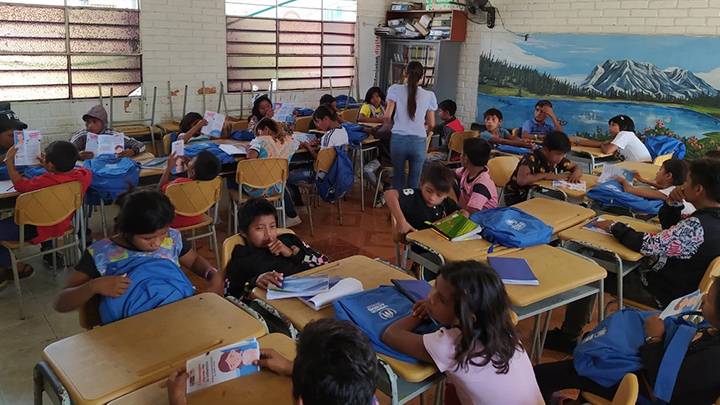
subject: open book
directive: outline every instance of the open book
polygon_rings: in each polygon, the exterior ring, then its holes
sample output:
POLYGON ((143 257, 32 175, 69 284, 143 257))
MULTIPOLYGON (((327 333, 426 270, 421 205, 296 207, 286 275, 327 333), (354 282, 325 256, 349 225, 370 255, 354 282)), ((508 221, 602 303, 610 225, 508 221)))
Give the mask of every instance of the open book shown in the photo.
POLYGON ((259 371, 259 366, 252 364, 260 358, 259 343, 253 338, 213 350, 200 356, 191 359, 186 362, 187 371, 190 375, 187 381, 187 393, 192 393, 199 390, 227 381, 259 371))
POLYGON ((442 236, 452 241, 459 241, 473 239, 479 239, 475 236, 479 236, 482 228, 458 212, 456 212, 444 218, 430 224, 434 230, 442 236))
POLYGON ((674 300, 664 309, 660 315, 660 319, 663 320, 668 317, 675 316, 688 311, 696 311, 700 309, 703 293, 698 290, 694 292, 674 300))
POLYGON ((22 131, 14 131, 14 140, 17 153, 14 159, 15 166, 27 166, 40 165, 40 161, 37 159, 41 157, 42 151, 41 144, 42 136, 39 131, 24 130, 22 131))
POLYGON ((208 124, 201 128, 201 133, 218 139, 221 135, 226 116, 212 111, 206 111, 204 117, 208 124))
POLYGON ((609 180, 615 176, 619 176, 624 178, 632 184, 634 180, 634 175, 632 171, 627 169, 622 168, 614 165, 605 163, 601 174, 598 180, 598 183, 603 183, 609 180))
POLYGON ((294 114, 295 108, 293 104, 285 103, 275 103, 275 107, 273 117, 275 121, 280 123, 287 122, 295 122, 294 114))
POLYGON ((585 181, 581 181, 577 183, 573 183, 566 180, 554 180, 551 185, 556 188, 572 190, 585 192, 587 187, 585 181))
POLYGON ((330 288, 325 292, 309 297, 298 297, 301 301, 312 308, 317 311, 330 306, 336 300, 352 294, 364 291, 362 283, 358 280, 354 278, 348 278, 334 277, 330 281, 330 288))
POLYGON ((281 287, 272 286, 268 288, 266 296, 267 300, 271 300, 298 297, 311 297, 329 290, 329 279, 328 275, 313 275, 315 276, 293 277, 287 277, 283 278, 281 287))
POLYGON ((124 151, 124 135, 121 133, 110 135, 100 135, 88 132, 86 140, 85 151, 93 153, 94 158, 103 155, 110 155, 115 156, 124 151))

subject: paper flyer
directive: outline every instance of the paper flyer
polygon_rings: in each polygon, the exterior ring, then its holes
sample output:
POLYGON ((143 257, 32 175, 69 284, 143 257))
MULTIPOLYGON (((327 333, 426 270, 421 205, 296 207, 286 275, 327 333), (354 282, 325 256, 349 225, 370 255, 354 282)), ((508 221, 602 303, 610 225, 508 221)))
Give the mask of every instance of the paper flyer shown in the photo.
POLYGON ((186 362, 186 368, 189 375, 187 382, 187 393, 189 394, 205 388, 259 371, 259 366, 252 364, 260 358, 259 343, 253 338, 210 351, 203 355, 191 359, 186 362))
POLYGON ((601 174, 598 180, 598 183, 603 183, 609 180, 615 176, 623 177, 627 180, 632 184, 634 180, 633 171, 629 170, 613 165, 605 163, 601 174))
POLYGON ((577 183, 573 183, 566 180, 554 180, 552 184, 554 188, 558 188, 571 190, 585 192, 586 190, 586 181, 581 181, 577 183))
POLYGON ((171 154, 175 154, 176 157, 175 162, 168 162, 168 164, 172 164, 174 166, 172 170, 172 174, 177 174, 181 173, 185 171, 185 166, 183 157, 184 155, 184 140, 179 140, 172 143, 171 148, 171 154))
POLYGON ((698 290, 697 291, 676 299, 669 304, 662 312, 659 317, 662 320, 671 316, 675 316, 688 311, 696 311, 700 309, 703 293, 698 290))
POLYGON ((207 135, 211 137, 218 138, 221 136, 222 131, 225 120, 225 116, 221 114, 211 111, 206 111, 204 117, 208 124, 201 129, 201 133, 207 135))
POLYGON ((279 123, 288 122, 294 122, 295 120, 294 115, 295 107, 293 104, 285 103, 275 103, 275 107, 273 119, 279 123))
POLYGON ((42 154, 41 141, 43 135, 38 131, 23 130, 25 131, 14 131, 15 146, 18 150, 14 160, 16 166, 27 166, 40 165, 40 161, 38 159, 42 154))
POLYGON ((583 229, 607 235, 611 235, 611 233, 603 229, 599 228, 595 225, 598 222, 604 220, 601 218, 597 218, 595 219, 584 226, 581 228, 583 229))
POLYGON ((93 157, 97 157, 101 155, 111 155, 115 156, 124 151, 124 134, 120 133, 112 135, 100 135, 92 133, 87 133, 85 151, 93 153, 93 157))

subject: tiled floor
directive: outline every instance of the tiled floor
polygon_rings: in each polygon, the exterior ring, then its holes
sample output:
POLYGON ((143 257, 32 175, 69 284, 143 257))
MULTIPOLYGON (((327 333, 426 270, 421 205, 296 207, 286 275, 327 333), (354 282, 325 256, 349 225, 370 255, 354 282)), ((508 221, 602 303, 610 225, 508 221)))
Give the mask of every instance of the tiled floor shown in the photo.
MULTIPOLYGON (((72 270, 65 271, 61 269, 56 277, 52 277, 52 272, 38 261, 32 263, 36 269, 35 276, 22 282, 23 299, 28 318, 22 321, 18 319, 17 303, 12 285, 0 292, 0 377, 0 404, 31 404, 33 396, 32 369, 41 358, 43 348, 53 342, 83 331, 78 324, 77 313, 58 314, 52 308, 52 302, 56 293, 64 284, 72 270)), ((311 238, 306 209, 301 207, 299 210, 303 223, 292 229, 305 241, 334 260, 358 254, 395 261, 395 253, 390 230, 389 212, 388 208, 375 209, 367 205, 364 213, 360 211, 359 189, 357 185, 348 200, 342 203, 343 225, 339 225, 336 206, 325 203, 313 210, 315 231, 315 236, 311 238)), ((518 327, 523 343, 529 344, 533 323, 530 319, 520 322, 518 327)), ((542 361, 555 361, 566 358, 564 354, 545 350, 542 361)), ((551 327, 559 326, 564 310, 555 310, 552 317, 551 327)), ((214 262, 214 254, 207 249, 207 244, 203 243, 199 250, 205 257, 214 262)), ((220 241, 226 237, 227 223, 218 226, 220 241)), ((95 215, 92 225, 95 230, 100 229, 95 215)), ((381 403, 390 403, 386 397, 380 396, 381 403)), ((110 211, 107 218, 114 218, 114 212, 110 211)), ((220 215, 224 221, 227 215, 220 215)), ((410 403, 420 403, 416 400, 410 403)))

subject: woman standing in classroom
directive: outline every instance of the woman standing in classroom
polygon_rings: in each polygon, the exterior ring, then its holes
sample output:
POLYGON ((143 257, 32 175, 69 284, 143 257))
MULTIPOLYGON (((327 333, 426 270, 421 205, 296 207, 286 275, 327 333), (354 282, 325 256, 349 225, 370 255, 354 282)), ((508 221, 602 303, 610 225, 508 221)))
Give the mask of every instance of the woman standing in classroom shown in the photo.
POLYGON ((426 153, 426 144, 427 132, 435 126, 435 111, 437 107, 437 99, 433 92, 424 89, 419 85, 424 75, 424 67, 418 61, 412 61, 407 66, 404 75, 407 83, 402 85, 394 84, 387 91, 387 108, 384 115, 386 122, 391 121, 394 112, 394 124, 392 128, 391 151, 392 164, 394 169, 393 186, 396 190, 401 190, 406 187, 415 189, 419 188, 419 180, 426 153), (409 171, 406 183, 405 174, 405 161, 409 162, 409 171))

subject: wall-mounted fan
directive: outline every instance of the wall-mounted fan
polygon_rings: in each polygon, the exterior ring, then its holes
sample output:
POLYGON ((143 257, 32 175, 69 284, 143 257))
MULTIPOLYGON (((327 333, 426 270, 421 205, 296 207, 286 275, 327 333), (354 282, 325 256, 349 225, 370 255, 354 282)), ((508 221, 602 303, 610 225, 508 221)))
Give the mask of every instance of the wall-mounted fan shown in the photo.
POLYGON ((493 28, 495 25, 496 8, 489 4, 489 0, 466 0, 466 8, 468 19, 475 23, 482 24, 486 24, 488 28, 493 28), (481 20, 478 15, 481 11, 486 13, 486 17, 485 22, 481 20))

